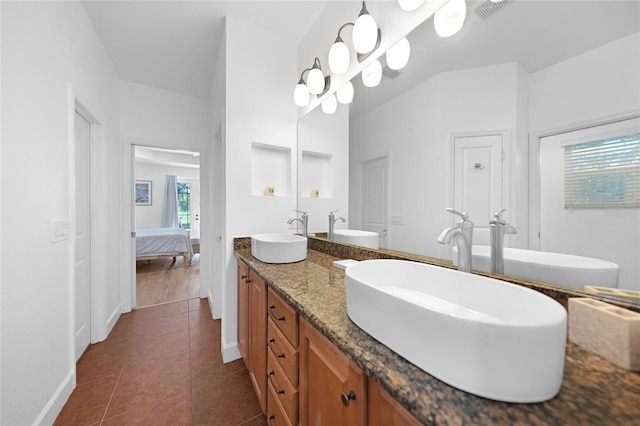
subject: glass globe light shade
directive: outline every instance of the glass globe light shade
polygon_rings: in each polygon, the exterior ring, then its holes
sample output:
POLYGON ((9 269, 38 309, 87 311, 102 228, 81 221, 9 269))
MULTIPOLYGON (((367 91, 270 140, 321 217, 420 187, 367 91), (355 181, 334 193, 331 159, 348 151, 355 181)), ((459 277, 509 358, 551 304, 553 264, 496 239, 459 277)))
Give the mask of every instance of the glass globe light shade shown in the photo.
POLYGON ((300 83, 295 86, 294 92, 294 101, 296 105, 300 107, 307 106, 309 103, 310 98, 310 94, 307 87, 304 83, 300 83))
POLYGON ((336 41, 331 47, 329 52, 328 59, 329 67, 332 72, 337 75, 342 74, 346 72, 349 66, 350 62, 350 55, 349 50, 346 44, 342 41, 336 41))
POLYGON ((466 5, 465 0, 451 0, 437 11, 436 12, 434 18, 434 26, 437 34, 441 37, 448 37, 453 35, 461 29, 464 23, 466 15, 466 5))
POLYGON ((407 65, 410 55, 410 45, 406 37, 405 37, 389 49, 386 53, 386 59, 388 67, 393 70, 399 70, 403 68, 407 65))
POLYGON ((367 87, 373 87, 377 86, 380 82, 382 77, 382 68, 381 63, 377 60, 376 60, 362 70, 362 80, 363 84, 367 87))
POLYGON ((322 72, 319 68, 314 68, 309 71, 307 78, 307 83, 308 89, 310 93, 315 95, 319 94, 323 92, 325 87, 325 80, 324 76, 322 72))
MULTIPOLYGON (((402 10, 407 11, 412 11, 424 4, 424 0, 398 0, 399 5, 402 10)), ((500 0, 493 0, 496 1, 502 1, 500 0)))
POLYGON ((375 19, 367 13, 358 17, 354 25, 352 34, 354 47, 357 52, 363 54, 371 52, 376 46, 378 35, 378 28, 375 19))
POLYGON ((336 112, 337 106, 337 101, 335 95, 332 94, 322 102, 321 107, 323 112, 327 114, 332 114, 336 112))
POLYGON ((337 99, 341 104, 349 104, 353 100, 354 94, 354 89, 352 83, 348 80, 344 85, 339 88, 336 93, 337 99))

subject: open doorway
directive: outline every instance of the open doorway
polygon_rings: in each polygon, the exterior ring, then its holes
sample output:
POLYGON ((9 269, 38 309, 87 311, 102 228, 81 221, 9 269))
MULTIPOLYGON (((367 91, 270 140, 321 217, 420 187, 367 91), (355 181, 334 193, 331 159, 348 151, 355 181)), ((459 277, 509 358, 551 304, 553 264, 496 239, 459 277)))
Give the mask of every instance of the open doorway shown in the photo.
POLYGON ((184 150, 160 148, 135 145, 134 150, 134 203, 136 238, 135 269, 136 308, 200 297, 200 171, 199 152, 184 150))

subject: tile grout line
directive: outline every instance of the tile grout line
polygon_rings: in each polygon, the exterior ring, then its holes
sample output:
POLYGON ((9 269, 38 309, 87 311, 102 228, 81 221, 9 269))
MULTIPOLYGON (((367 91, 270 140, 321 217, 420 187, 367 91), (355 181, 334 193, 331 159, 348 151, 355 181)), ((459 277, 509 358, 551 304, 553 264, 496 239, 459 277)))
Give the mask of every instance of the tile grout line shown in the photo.
POLYGON ((111 394, 108 402, 103 413, 102 417, 100 421, 101 426, 104 421, 114 395, 123 371, 125 367, 125 364, 123 363, 122 367, 117 379, 111 394))

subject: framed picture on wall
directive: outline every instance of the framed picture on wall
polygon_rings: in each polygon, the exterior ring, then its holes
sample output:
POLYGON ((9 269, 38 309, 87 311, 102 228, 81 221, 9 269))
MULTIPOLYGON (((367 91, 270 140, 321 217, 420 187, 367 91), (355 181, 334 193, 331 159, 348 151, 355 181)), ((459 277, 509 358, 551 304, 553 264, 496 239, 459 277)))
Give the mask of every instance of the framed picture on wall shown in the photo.
POLYGON ((146 206, 150 206, 152 203, 152 181, 144 180, 136 180, 134 184, 134 191, 135 205, 146 206))

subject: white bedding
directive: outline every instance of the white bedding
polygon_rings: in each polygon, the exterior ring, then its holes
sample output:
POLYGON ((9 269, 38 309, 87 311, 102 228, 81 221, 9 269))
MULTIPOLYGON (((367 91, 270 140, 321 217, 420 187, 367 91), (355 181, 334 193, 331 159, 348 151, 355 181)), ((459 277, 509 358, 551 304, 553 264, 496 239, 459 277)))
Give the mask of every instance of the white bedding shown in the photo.
POLYGON ((142 228, 136 230, 136 257, 151 257, 165 255, 180 255, 184 254, 190 261, 193 256, 193 253, 191 244, 189 231, 181 228, 142 228))

